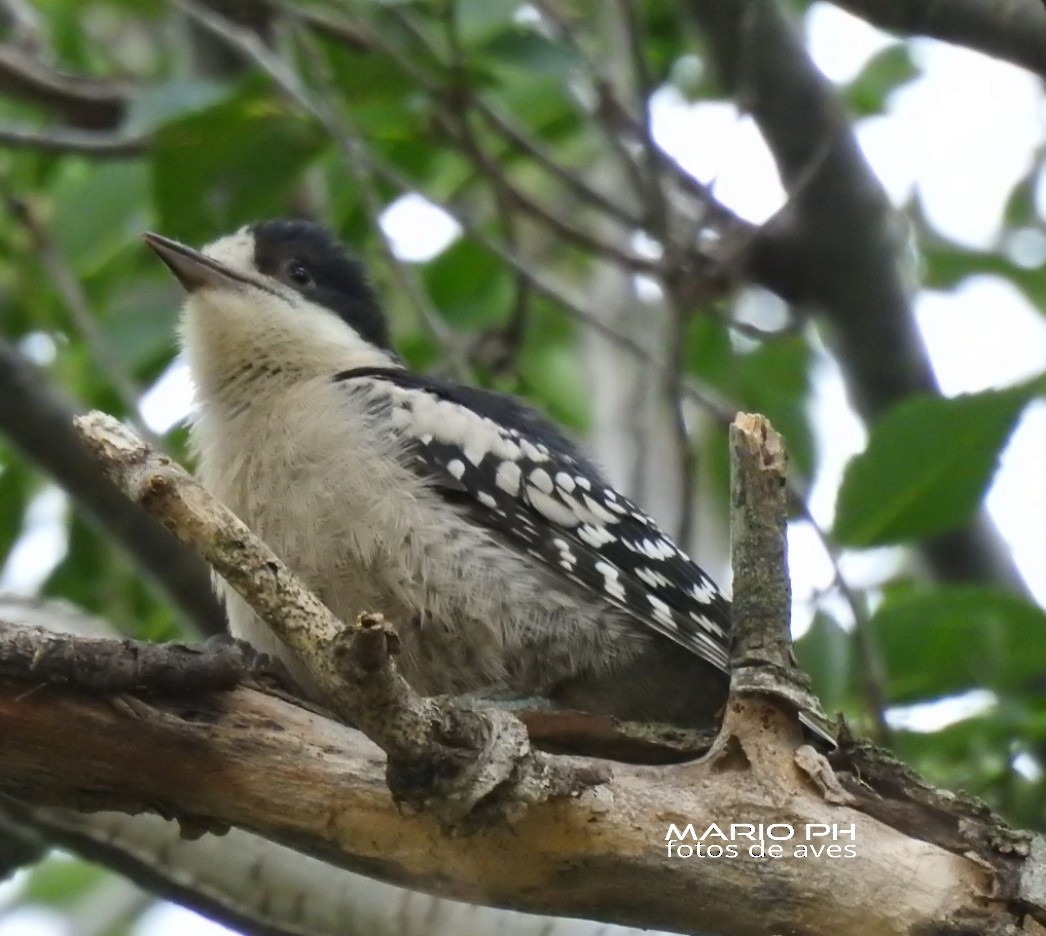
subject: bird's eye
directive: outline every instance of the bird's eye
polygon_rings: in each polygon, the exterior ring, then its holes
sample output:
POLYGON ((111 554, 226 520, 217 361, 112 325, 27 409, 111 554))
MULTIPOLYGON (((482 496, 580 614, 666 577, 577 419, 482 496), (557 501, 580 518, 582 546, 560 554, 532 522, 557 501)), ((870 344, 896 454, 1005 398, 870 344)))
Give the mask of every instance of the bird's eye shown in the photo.
POLYGON ((301 261, 293 261, 287 269, 287 276, 291 283, 302 288, 313 285, 313 278, 307 267, 301 261))

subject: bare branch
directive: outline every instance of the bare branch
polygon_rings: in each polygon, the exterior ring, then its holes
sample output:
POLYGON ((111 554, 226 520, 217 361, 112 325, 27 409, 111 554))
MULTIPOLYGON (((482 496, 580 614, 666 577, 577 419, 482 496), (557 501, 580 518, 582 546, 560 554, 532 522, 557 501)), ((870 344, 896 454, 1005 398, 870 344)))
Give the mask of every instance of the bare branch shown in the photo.
MULTIPOLYGON (((547 151, 541 143, 472 88, 454 88, 454 94, 450 94, 446 82, 418 67, 414 61, 378 34, 367 34, 374 46, 387 56, 436 101, 446 106, 447 100, 461 94, 468 94, 467 101, 461 102, 478 115, 512 147, 525 155, 582 201, 603 212, 625 225, 637 229, 643 226, 642 217, 627 210, 616 201, 591 185, 579 172, 568 169, 547 151)), ((398 6, 388 7, 388 13, 411 35, 438 59, 438 55, 429 39, 409 14, 398 6)))
POLYGON ((0 91, 36 102, 60 113, 66 123, 73 127, 88 130, 111 129, 119 125, 124 115, 133 87, 129 82, 112 79, 100 79, 85 75, 67 73, 51 68, 18 44, 0 44, 0 91))
POLYGON ((93 519, 127 550, 193 624, 206 634, 224 631, 225 614, 212 593, 208 568, 202 561, 145 512, 132 505, 102 473, 71 426, 76 407, 52 386, 43 373, 12 346, 0 338, 0 428, 15 446, 47 472, 87 509, 93 519))
POLYGON ((533 5, 560 40, 572 49, 581 63, 595 100, 590 113, 619 164, 634 198, 641 199, 645 188, 642 167, 622 134, 622 124, 618 118, 628 110, 618 98, 616 90, 593 55, 587 50, 575 24, 568 15, 564 14, 553 0, 535 0, 533 5))
POLYGON ((16 149, 22 149, 53 153, 72 153, 103 159, 132 157, 146 153, 152 139, 147 135, 130 136, 105 132, 59 128, 34 128, 0 125, 0 146, 16 149))
POLYGON ((467 127, 467 121, 461 112, 444 111, 440 125, 460 147, 462 152, 484 176, 496 187, 503 198, 511 205, 540 222, 563 238, 592 253, 617 263, 633 272, 659 275, 662 268, 660 261, 645 257, 618 246, 583 229, 551 205, 524 191, 510 181, 503 168, 483 150, 477 138, 467 127))
MULTIPOLYGON (((831 742, 835 735, 810 689, 808 677, 795 669, 790 632, 791 590, 787 567, 785 526, 788 518, 787 458, 782 439, 763 416, 738 414, 730 429, 731 479, 731 549, 735 588, 732 606, 733 632, 731 655, 731 698, 757 692, 788 701, 809 727, 831 742)), ((723 734, 738 734, 737 721, 746 710, 744 702, 730 704, 723 734)))
POLYGON ((785 527, 787 515, 787 456, 781 438, 764 417, 739 413, 731 426, 730 439, 731 463, 731 537, 735 595, 732 604, 734 627, 731 661, 733 668, 754 662, 785 669, 791 665, 791 642, 788 625, 791 605, 790 581, 787 573, 785 527))
POLYGON ((85 343, 98 373, 112 387, 139 433, 155 446, 162 449, 164 443, 144 425, 139 414, 139 403, 142 391, 117 355, 112 350, 97 323, 98 317, 92 310, 85 290, 29 202, 10 196, 6 200, 9 208, 18 221, 25 227, 33 241, 36 257, 58 295, 73 326, 85 343))
POLYGON ((530 136, 497 108, 476 94, 470 98, 471 110, 483 118, 487 125, 501 135, 509 144, 558 181, 570 192, 580 199, 625 225, 638 230, 643 226, 643 217, 631 212, 586 182, 578 172, 567 168, 546 150, 538 140, 530 136))
POLYGON ((180 837, 178 824, 150 815, 130 816, 109 812, 87 814, 59 808, 33 807, 9 798, 0 798, 0 863, 5 849, 24 842, 27 848, 13 857, 16 863, 34 859, 51 842, 111 868, 157 894, 190 907, 223 924, 259 936, 318 936, 397 933, 401 936, 458 936, 462 933, 510 933, 514 936, 660 936, 647 930, 632 931, 602 923, 519 913, 421 894, 355 874, 237 828, 222 836, 180 837))
POLYGON ((832 0, 834 4, 864 18, 877 27, 906 35, 924 35, 965 46, 1026 68, 1046 77, 1046 8, 1041 0, 951 0, 946 4, 928 3, 923 0, 832 0))
POLYGON ((0 618, 0 677, 39 677, 42 684, 68 684, 91 694, 109 695, 143 690, 165 693, 190 693, 232 688, 240 681, 246 668, 245 653, 239 644, 230 641, 205 647, 198 644, 174 643, 158 644, 101 637, 60 634, 42 628, 10 627, 0 618))
MULTIPOLYGON (((242 825, 336 864, 402 884, 529 911, 566 913, 691 932, 729 931, 744 936, 770 931, 891 936, 979 922, 1005 930, 1030 909, 1043 913, 1039 863, 1046 857, 973 800, 934 790, 883 753, 846 742, 835 769, 798 738, 793 718, 762 696, 780 688, 744 678, 787 656, 787 577, 779 544, 766 563, 782 581, 764 588, 750 552, 737 581, 763 590, 740 609, 741 690, 732 694, 722 741, 705 762, 658 769, 619 765, 606 787, 539 806, 514 826, 495 825, 467 840, 440 836, 430 817, 403 815, 385 796, 380 761, 357 733, 282 701, 245 689, 183 701, 158 694, 103 700, 44 683, 35 652, 20 653, 24 672, 8 667, 0 677, 0 712, 5 756, 0 762, 0 791, 37 803, 137 811, 145 807, 178 817, 190 830, 242 825), (853 855, 819 862, 812 876, 799 852, 776 859, 741 853, 729 862, 679 856, 687 823, 703 831, 726 816, 796 828, 853 828, 853 855), (764 891, 772 875, 772 901, 751 899, 764 891), (990 914, 979 895, 992 894, 990 914)), ((354 713, 371 723, 381 720, 365 710, 372 673, 388 684, 397 679, 386 652, 391 635, 379 620, 347 632, 350 648, 315 640, 340 628, 262 545, 165 460, 154 462, 146 449, 111 420, 96 416, 81 422, 132 491, 200 545, 234 583, 252 578, 255 605, 289 644, 328 660, 318 676, 345 678, 345 661, 355 667, 356 684, 338 687, 338 704, 363 703, 354 713), (282 631, 268 609, 288 609, 282 631)), ((753 487, 738 503, 742 554, 781 539, 784 500, 782 459, 766 426, 757 420, 734 442, 753 487)), ((445 741, 466 741, 452 706, 431 701, 429 725, 416 721, 385 745, 394 755, 423 741, 412 732, 435 732, 445 741)), ((545 779, 568 766, 568 759, 544 758, 545 779)), ((6 627, 5 638, 31 646, 35 638, 6 627)), ((607 776, 606 766, 590 761, 589 776, 607 776)), ((413 704, 393 687, 385 701, 413 704)), ((456 763, 414 764, 424 772, 456 763)))
MULTIPOLYGON (((108 701, 52 686, 26 693, 27 683, 0 678, 0 712, 5 756, 0 762, 0 789, 32 803, 166 813, 197 829, 226 823, 249 828, 321 859, 393 883, 467 900, 540 913, 559 913, 686 932, 729 932, 742 936, 793 931, 818 936, 898 936, 983 906, 977 894, 991 892, 998 920, 1011 920, 1018 911, 1014 871, 1029 862, 978 846, 993 866, 906 836, 851 807, 827 803, 790 759, 760 761, 760 774, 742 766, 693 765, 658 769, 617 765, 606 788, 536 807, 515 825, 497 825, 468 838, 442 836, 431 816, 404 814, 387 796, 380 753, 359 733, 276 698, 246 688, 188 700, 125 696, 108 701), (686 860, 670 856, 664 839, 670 822, 702 829, 726 817, 741 817, 753 823, 854 823, 856 852, 853 858, 818 861, 813 875, 807 859, 686 860), (753 899, 772 881, 772 900, 753 899)), ((984 820, 969 822, 983 835, 984 820)))

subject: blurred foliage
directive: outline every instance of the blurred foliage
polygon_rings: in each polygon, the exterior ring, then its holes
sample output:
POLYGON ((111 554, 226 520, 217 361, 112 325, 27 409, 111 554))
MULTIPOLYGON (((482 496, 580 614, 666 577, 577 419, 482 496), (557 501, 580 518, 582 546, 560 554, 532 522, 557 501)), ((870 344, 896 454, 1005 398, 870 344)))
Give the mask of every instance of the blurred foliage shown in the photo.
POLYGON ((1002 391, 990 391, 944 399, 922 395, 902 402, 874 424, 866 450, 850 462, 839 493, 834 536, 842 544, 862 547, 911 541, 957 528, 979 504, 994 473, 999 453, 1012 431, 1024 406, 1040 387, 1037 382, 1002 391), (867 497, 874 490, 876 498, 867 497))
MULTIPOLYGON (((39 4, 43 45, 63 69, 126 83, 121 120, 99 132, 142 139, 141 152, 116 158, 0 147, 0 325, 3 337, 32 355, 71 397, 126 417, 135 415, 125 389, 144 394, 169 367, 174 351, 179 288, 139 241, 148 229, 199 244, 263 216, 307 214, 329 223, 362 255, 387 302, 398 346, 415 367, 446 368, 447 352, 401 285, 412 277, 466 350, 503 339, 507 354, 469 362, 478 380, 529 397, 581 436, 588 430, 594 386, 583 368, 579 318, 538 290, 521 287, 519 275, 483 242, 515 245, 533 266, 586 295, 596 266, 589 253, 526 216, 468 156, 469 145, 484 151, 505 180, 557 210, 569 222, 590 223, 596 214, 473 106, 477 100, 582 181, 613 150, 605 129, 595 124, 574 79, 589 63, 612 58, 587 2, 561 3, 568 35, 536 26, 515 0, 301 3, 298 9, 351 25, 344 33, 296 23, 279 39, 314 110, 289 97, 254 63, 212 55, 217 41, 162 2, 53 0, 39 4), (373 215, 411 189, 457 212, 469 228, 441 254, 398 272, 390 265, 373 215), (81 289, 90 317, 86 326, 44 261, 42 242, 81 289)), ((843 710, 859 732, 876 730, 868 695, 869 652, 878 657, 886 703, 907 707, 984 688, 997 699, 989 708, 936 732, 893 731, 890 743, 932 780, 982 795, 1021 825, 1046 827, 1040 774, 1046 757, 1046 620, 1038 607, 991 587, 918 583, 908 567, 894 580, 851 593, 853 607, 833 591, 817 608, 813 626, 796 647, 830 710, 843 710), (855 637, 854 618, 865 621, 864 643, 855 637)), ((957 527, 978 508, 1011 431, 1029 399, 1043 393, 1040 382, 948 400, 909 399, 870 427, 869 447, 848 467, 830 548, 900 545, 957 527)), ((735 408, 767 413, 789 440, 798 491, 815 479, 822 459, 810 406, 819 341, 810 327, 754 336, 731 327, 732 298, 691 309, 679 351, 685 378, 735 408)), ((132 562, 74 509, 67 523, 68 552, 39 584, 41 594, 63 596, 112 621, 129 634, 160 638, 176 633, 179 619, 140 578, 132 562)), ((700 36, 681 28, 676 3, 650 0, 636 5, 650 87, 672 85, 690 102, 715 95, 700 36)), ((925 286, 950 290, 978 273, 1008 279, 1040 308, 1046 307, 1042 262, 1016 262, 1006 249, 975 251, 942 240, 913 209, 912 220, 925 286)), ((0 437, 0 560, 30 534, 29 511, 46 482, 0 437)), ((875 57, 840 94, 857 117, 882 113, 889 95, 917 75, 907 44, 898 41, 875 57)), ((702 493, 721 517, 727 504, 725 431, 716 420, 694 420, 702 493)), ((24 899, 61 902, 94 881, 76 864, 35 874, 24 899)), ((1043 230, 1034 202, 1038 165, 1011 195, 1000 245, 1014 232, 1043 230)), ((53 107, 0 96, 0 123, 50 130, 61 122, 53 107)), ((173 456, 187 458, 183 430, 166 436, 173 456)))

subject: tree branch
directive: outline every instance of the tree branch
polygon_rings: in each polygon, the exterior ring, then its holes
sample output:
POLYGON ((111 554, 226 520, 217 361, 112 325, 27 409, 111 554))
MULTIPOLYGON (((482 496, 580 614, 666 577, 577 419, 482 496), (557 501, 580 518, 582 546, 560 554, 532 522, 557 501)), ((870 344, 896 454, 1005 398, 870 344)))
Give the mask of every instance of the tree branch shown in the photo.
POLYGON ((928 3, 924 0, 830 0, 836 5, 865 19, 877 27, 904 35, 923 35, 958 44, 1026 68, 1046 77, 1046 6, 1039 0, 953 0, 947 3, 928 3))
POLYGON ((8 125, 0 127, 0 144, 7 148, 32 150, 51 153, 73 153, 100 159, 133 157, 145 153, 151 142, 151 137, 147 135, 128 136, 120 134, 85 130, 73 130, 62 128, 42 128, 8 125))
POLYGON ((76 407, 52 386, 45 375, 14 347, 0 338, 0 429, 16 448, 46 471, 86 509, 98 524, 114 537, 204 634, 221 633, 224 629, 225 613, 214 596, 206 564, 146 513, 130 503, 102 473, 71 426, 76 407))
POLYGON ((102 79, 80 74, 72 74, 52 68, 24 49, 12 43, 0 44, 0 92, 22 97, 60 113, 66 123, 73 127, 88 130, 112 129, 122 121, 129 99, 132 87, 128 82, 112 79, 102 79))
MULTIPOLYGON (((327 861, 408 887, 534 912, 559 913, 690 932, 728 932, 741 936, 778 931, 887 936, 976 925, 1002 932, 1029 911, 1046 920, 1046 898, 1035 883, 1046 873, 1040 846, 1013 832, 975 800, 935 791, 882 752, 846 740, 831 765, 798 737, 790 705, 779 705, 776 686, 743 684, 731 694, 723 735, 706 760, 673 767, 618 765, 605 785, 536 805, 515 825, 492 824, 467 840, 439 835, 441 813, 405 816, 388 796, 380 757, 358 732, 249 687, 188 698, 155 691, 99 699, 78 686, 55 685, 45 654, 26 650, 40 637, 9 625, 0 629, 0 641, 23 647, 0 671, 0 724, 4 741, 0 791, 30 802, 133 812, 146 809, 179 818, 189 831, 239 825, 327 861), (788 829, 801 840, 779 857, 759 857, 743 834, 737 858, 695 857, 703 830, 729 828, 731 821, 788 829), (844 829, 853 854, 826 852, 821 835, 844 829), (812 875, 808 864, 814 844, 821 856, 812 875)), ((207 502, 205 493, 113 423, 97 416, 80 420, 129 489, 189 536, 234 583, 257 577, 255 590, 243 589, 284 640, 329 661, 313 660, 321 679, 356 680, 336 688, 332 701, 372 727, 381 720, 366 710, 374 672, 387 683, 398 678, 386 658, 387 631, 379 627, 348 629, 349 649, 324 636, 342 627, 301 593, 290 575, 238 522, 207 502)), ((760 479, 743 503, 751 548, 780 539, 780 520, 761 515, 761 503, 783 508, 781 461, 768 428, 756 419, 734 444, 760 479)), ((761 654, 772 663, 788 654, 779 585, 739 607, 739 645, 749 661, 761 654)), ((446 702, 424 699, 439 721, 427 727, 443 741, 463 737, 446 702)), ((399 736, 374 732, 394 757, 428 739, 410 736, 418 720, 399 736)), ((547 757, 539 762, 548 775, 573 776, 577 761, 547 757)), ((786 575, 779 542, 767 558, 774 575, 786 575)), ((609 776, 608 765, 590 760, 587 776, 609 776)), ((439 795, 455 788, 426 778, 421 785, 439 795)), ((422 770, 458 765, 450 757, 439 764, 409 763, 422 770)), ((749 573, 742 568, 738 584, 747 588, 749 573)), ((385 700, 402 698, 394 685, 385 700)))
POLYGON ((730 427, 731 479, 731 561, 734 577, 732 615, 734 628, 731 652, 731 704, 718 744, 722 746, 725 735, 736 737, 756 733, 737 726, 747 696, 754 694, 773 697, 801 714, 799 719, 826 742, 834 743, 836 732, 829 725, 805 675, 796 669, 790 634, 791 593, 786 554, 786 528, 788 512, 787 457, 782 439, 763 416, 739 413, 730 427))
POLYGON ((849 807, 828 805, 794 765, 766 766, 759 776, 747 768, 699 765, 657 769, 617 764, 606 788, 532 808, 520 823, 494 826, 468 838, 442 836, 434 816, 403 814, 388 796, 379 751, 358 732, 250 688, 185 700, 125 696, 108 701, 66 689, 0 678, 0 711, 5 755, 0 765, 0 790, 32 803, 134 812, 145 810, 182 818, 190 829, 229 823, 251 829, 336 865, 414 889, 531 912, 556 913, 690 932, 728 932, 741 936, 799 930, 810 935, 899 936, 976 906, 994 878, 980 863, 904 835, 849 807), (745 822, 832 823, 856 828, 856 857, 818 862, 816 875, 804 859, 779 859, 772 864, 745 857, 730 861, 670 858, 664 841, 669 822, 701 828, 739 816, 745 822))
POLYGON ((241 681, 247 663, 241 644, 230 641, 213 646, 183 643, 152 644, 129 640, 56 633, 50 630, 22 626, 12 630, 0 641, 0 676, 38 677, 50 684, 69 684, 91 694, 112 695, 137 691, 184 694, 232 688, 241 681))
POLYGON ((7 850, 16 864, 21 856, 30 861, 41 856, 50 842, 117 871, 150 891, 189 907, 222 924, 258 936, 319 936, 396 933, 400 936, 457 936, 462 933, 496 933, 517 936, 659 936, 645 928, 641 931, 618 928, 603 923, 519 913, 421 894, 349 872, 237 828, 222 836, 180 837, 177 824, 151 815, 130 816, 113 812, 82 813, 60 808, 34 807, 8 797, 0 797, 0 870, 7 850))

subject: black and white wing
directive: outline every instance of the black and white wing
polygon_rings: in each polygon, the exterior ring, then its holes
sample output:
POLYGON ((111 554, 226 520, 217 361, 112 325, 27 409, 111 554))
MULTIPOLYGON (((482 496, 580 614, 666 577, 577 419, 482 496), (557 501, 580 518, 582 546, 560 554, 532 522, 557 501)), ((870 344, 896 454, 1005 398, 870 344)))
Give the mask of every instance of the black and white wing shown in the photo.
POLYGON ((642 623, 723 670, 728 671, 730 623, 729 605, 710 578, 639 508, 611 488, 569 440, 539 414, 512 397, 391 368, 362 368, 338 374, 337 381, 368 382, 387 409, 392 428, 408 440, 418 469, 434 479, 453 498, 468 505, 471 517, 567 578, 593 592, 642 623))

